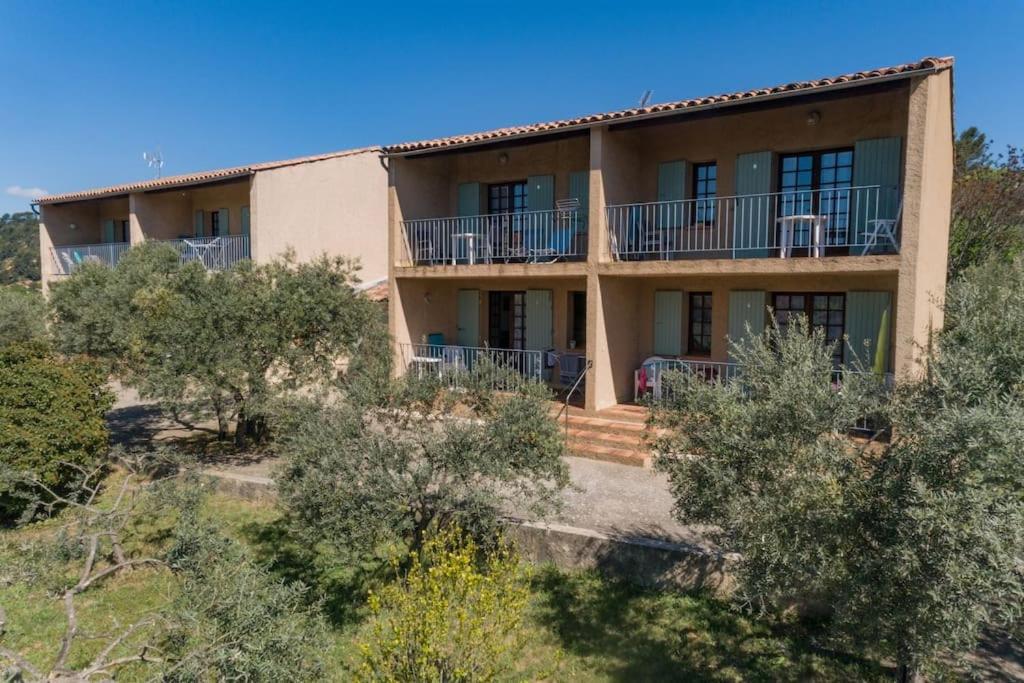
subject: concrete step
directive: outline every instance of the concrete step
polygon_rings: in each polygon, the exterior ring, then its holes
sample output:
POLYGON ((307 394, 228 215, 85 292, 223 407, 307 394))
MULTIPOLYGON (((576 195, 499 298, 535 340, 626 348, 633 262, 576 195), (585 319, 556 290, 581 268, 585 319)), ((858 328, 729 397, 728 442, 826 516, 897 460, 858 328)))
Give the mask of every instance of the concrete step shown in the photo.
POLYGON ((618 463, 631 466, 646 467, 650 465, 650 456, 634 449, 610 447, 587 443, 570 442, 567 446, 569 452, 575 456, 618 463))
POLYGON ((587 443, 612 447, 638 449, 646 448, 640 435, 627 435, 615 433, 594 431, 586 429, 570 428, 567 433, 570 442, 587 443))
POLYGON ((640 422, 617 420, 591 416, 569 415, 567 421, 569 428, 583 429, 591 431, 637 435, 643 434, 646 430, 646 426, 640 422))
POLYGON ((620 405, 599 411, 598 416, 602 418, 644 423, 649 416, 649 412, 647 408, 642 406, 628 405, 620 405))

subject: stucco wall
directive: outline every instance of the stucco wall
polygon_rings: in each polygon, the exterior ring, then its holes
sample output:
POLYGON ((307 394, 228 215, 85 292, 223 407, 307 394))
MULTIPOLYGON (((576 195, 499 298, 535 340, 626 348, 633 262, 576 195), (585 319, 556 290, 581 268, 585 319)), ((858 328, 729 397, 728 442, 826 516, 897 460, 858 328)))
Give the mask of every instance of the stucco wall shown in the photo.
POLYGON ((896 345, 896 373, 915 374, 922 370, 919 361, 933 331, 941 328, 943 320, 942 303, 945 291, 953 165, 951 92, 951 72, 945 72, 913 80, 910 88, 905 175, 905 193, 901 237, 901 264, 899 282, 899 305, 901 312, 895 319, 896 345))
MULTIPOLYGON (((723 113, 707 118, 694 117, 682 119, 676 123, 611 132, 611 138, 635 151, 635 165, 629 170, 636 183, 635 192, 622 202, 644 202, 657 200, 658 163, 681 160, 693 163, 717 162, 718 196, 735 195, 734 172, 737 155, 750 152, 769 151, 777 154, 853 146, 856 140, 884 137, 905 136, 908 104, 906 82, 893 89, 871 94, 852 94, 836 99, 742 113, 723 113), (821 116, 815 125, 807 125, 808 116, 815 111, 821 116)), ((689 197, 691 177, 687 177, 686 192, 689 197)))
POLYGON ((175 239, 184 235, 191 235, 193 231, 192 201, 188 192, 179 190, 155 193, 136 193, 131 196, 133 228, 133 235, 137 234, 140 239, 161 240, 175 239))
POLYGON ((300 262, 323 254, 358 257, 362 265, 360 277, 366 283, 387 277, 387 212, 388 178, 377 151, 358 154, 257 172, 253 180, 252 245, 254 260, 266 261, 292 248, 300 262))

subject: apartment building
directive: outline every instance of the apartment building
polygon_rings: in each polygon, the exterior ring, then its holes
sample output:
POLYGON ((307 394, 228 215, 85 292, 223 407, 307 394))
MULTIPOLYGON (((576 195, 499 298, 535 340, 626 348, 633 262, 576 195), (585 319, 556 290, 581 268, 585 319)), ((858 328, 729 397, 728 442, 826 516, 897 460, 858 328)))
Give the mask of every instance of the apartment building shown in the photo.
POLYGON ((380 149, 374 147, 174 176, 43 197, 37 200, 40 214, 40 259, 44 289, 86 261, 113 265, 132 246, 148 240, 164 242, 178 250, 183 261, 197 261, 212 269, 224 268, 243 258, 263 263, 291 249, 299 260, 308 260, 323 253, 359 257, 362 267, 360 277, 365 284, 385 281, 388 272, 386 255, 386 172, 380 158, 380 149))
POLYGON ((560 387, 582 386, 588 412, 634 401, 641 392, 658 390, 657 369, 667 364, 722 378, 730 372, 729 342, 802 312, 832 340, 848 339, 836 352, 836 364, 882 365, 897 376, 916 371, 920 348, 941 324, 952 176, 952 58, 927 58, 913 63, 766 88, 385 147, 388 170, 388 257, 391 330, 400 371, 441 372, 446 367, 469 367, 482 356, 560 387))

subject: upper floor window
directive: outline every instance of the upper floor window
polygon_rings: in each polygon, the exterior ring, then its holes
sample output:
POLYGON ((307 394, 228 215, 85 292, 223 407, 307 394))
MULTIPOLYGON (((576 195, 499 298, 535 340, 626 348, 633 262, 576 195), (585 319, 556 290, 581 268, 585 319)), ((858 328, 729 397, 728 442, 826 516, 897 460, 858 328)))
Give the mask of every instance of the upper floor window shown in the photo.
POLYGON ((694 200, 694 219, 696 224, 713 223, 715 218, 715 199, 717 191, 717 162, 712 162, 695 164, 693 168, 693 187, 692 196, 694 200))
POLYGON ((511 182, 488 185, 488 214, 517 213, 528 211, 527 196, 527 181, 515 181, 511 182))
POLYGON ((214 236, 220 235, 220 216, 218 211, 210 211, 210 223, 211 229, 210 234, 214 236))

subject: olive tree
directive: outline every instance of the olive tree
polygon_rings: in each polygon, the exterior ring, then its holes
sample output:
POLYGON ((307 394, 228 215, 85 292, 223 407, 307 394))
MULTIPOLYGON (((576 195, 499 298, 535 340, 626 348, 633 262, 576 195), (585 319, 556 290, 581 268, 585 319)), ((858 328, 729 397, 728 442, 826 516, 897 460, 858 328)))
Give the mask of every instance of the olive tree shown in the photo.
POLYGON ((337 384, 344 376, 344 360, 354 353, 387 354, 387 346, 380 343, 384 322, 382 312, 356 289, 358 264, 347 259, 322 257, 308 263, 296 263, 288 256, 260 266, 245 260, 224 271, 208 272, 197 262, 182 264, 173 249, 156 244, 132 249, 113 270, 87 266, 80 269, 54 289, 58 344, 65 350, 92 354, 107 359, 115 372, 138 388, 143 397, 157 399, 174 418, 185 424, 216 416, 220 437, 225 437, 233 420, 237 444, 264 438, 268 405, 276 396, 314 385, 337 384))
POLYGON ((502 509, 513 503, 541 514, 557 504, 559 491, 568 483, 568 471, 561 457, 563 450, 562 433, 549 413, 547 389, 527 383, 512 394, 495 401, 479 419, 437 420, 400 410, 366 411, 346 403, 335 405, 310 403, 287 414, 288 427, 283 430, 277 447, 285 460, 276 478, 280 498, 298 533, 312 545, 325 544, 365 554, 387 547, 397 548, 400 555, 420 547, 429 530, 454 523, 479 536, 490 534, 502 509))
POLYGON ((16 286, 0 286, 0 346, 16 343, 33 343, 47 340, 47 306, 40 290, 16 286))
POLYGON ((676 399, 657 414, 671 432, 660 444, 659 467, 668 472, 680 519, 718 525, 722 543, 742 556, 739 578, 746 595, 765 607, 802 597, 831 605, 836 635, 864 652, 895 660, 904 679, 928 670, 947 658, 973 648, 986 627, 1014 622, 1024 604, 1024 458, 1024 408, 1021 403, 1021 365, 1005 334, 1019 332, 1024 321, 1024 294, 1017 274, 971 275, 948 298, 952 330, 938 338, 921 379, 904 378, 889 399, 879 396, 880 381, 848 372, 841 383, 832 383, 831 353, 820 336, 775 329, 733 349, 740 363, 739 381, 723 387, 683 378, 671 393, 676 399), (849 435, 861 416, 882 415, 892 431, 856 440, 849 435), (995 358, 1008 366, 994 371, 995 358))

